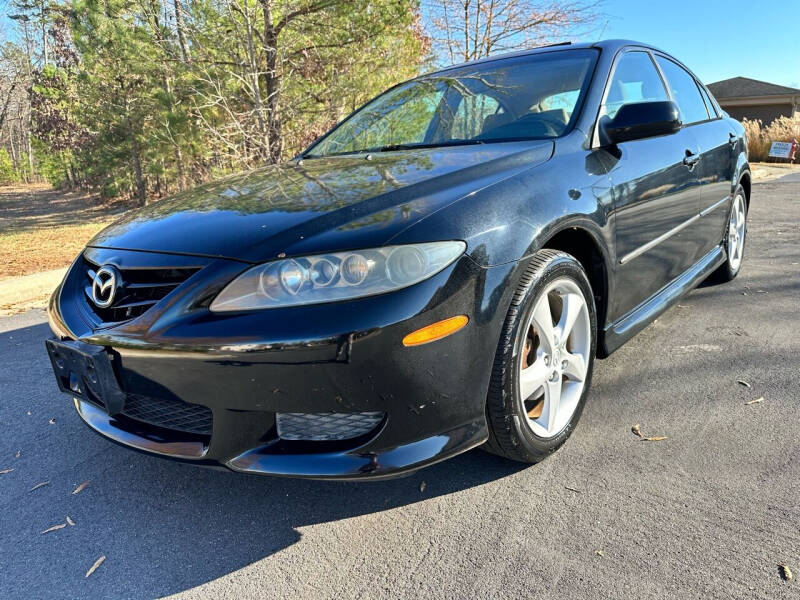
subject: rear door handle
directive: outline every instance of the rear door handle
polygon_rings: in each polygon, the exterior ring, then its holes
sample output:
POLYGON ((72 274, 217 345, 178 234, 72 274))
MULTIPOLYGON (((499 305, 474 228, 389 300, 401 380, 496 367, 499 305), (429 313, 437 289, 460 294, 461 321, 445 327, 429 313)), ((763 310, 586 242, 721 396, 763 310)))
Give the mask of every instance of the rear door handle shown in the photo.
POLYGON ((683 164, 692 169, 700 159, 700 153, 693 154, 690 150, 686 150, 686 155, 683 160, 683 164))

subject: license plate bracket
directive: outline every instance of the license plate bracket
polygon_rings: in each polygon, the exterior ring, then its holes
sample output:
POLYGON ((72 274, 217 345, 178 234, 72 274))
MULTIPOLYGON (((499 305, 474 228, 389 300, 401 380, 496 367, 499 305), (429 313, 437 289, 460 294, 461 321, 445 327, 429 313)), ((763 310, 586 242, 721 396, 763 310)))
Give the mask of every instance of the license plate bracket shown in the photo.
POLYGON ((63 392, 101 407, 111 416, 121 412, 125 401, 125 395, 120 386, 114 372, 111 355, 104 347, 71 340, 49 339, 45 342, 59 389, 63 392))

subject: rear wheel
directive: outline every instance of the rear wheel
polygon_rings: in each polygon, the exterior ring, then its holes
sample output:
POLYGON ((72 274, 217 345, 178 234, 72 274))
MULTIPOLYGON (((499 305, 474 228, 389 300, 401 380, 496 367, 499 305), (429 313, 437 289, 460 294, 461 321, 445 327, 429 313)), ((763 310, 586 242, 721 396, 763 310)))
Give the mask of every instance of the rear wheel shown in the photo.
POLYGON ((739 184, 734 195, 727 228, 723 242, 727 255, 726 261, 714 274, 715 279, 720 282, 727 282, 732 280, 738 275, 743 261, 747 229, 747 206, 743 188, 739 184))
POLYGON ((575 258, 563 252, 543 249, 533 257, 528 266, 508 312, 497 351, 487 403, 487 416, 491 433, 485 449, 512 459, 531 463, 540 461, 563 444, 572 432, 580 416, 589 391, 596 347, 596 315, 592 291, 584 270, 575 258))

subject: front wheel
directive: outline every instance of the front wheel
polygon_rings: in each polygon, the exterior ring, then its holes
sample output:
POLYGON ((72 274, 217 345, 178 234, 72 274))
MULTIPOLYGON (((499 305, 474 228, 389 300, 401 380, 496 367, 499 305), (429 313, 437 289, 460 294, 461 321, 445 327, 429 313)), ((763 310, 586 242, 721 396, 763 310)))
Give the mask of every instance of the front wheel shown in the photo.
POLYGON ((539 462, 563 444, 577 424, 588 394, 596 349, 597 321, 592 291, 584 270, 578 261, 567 253, 551 250, 542 250, 533 257, 528 265, 513 299, 499 341, 487 402, 487 418, 491 433, 485 449, 511 459, 532 463, 539 462))

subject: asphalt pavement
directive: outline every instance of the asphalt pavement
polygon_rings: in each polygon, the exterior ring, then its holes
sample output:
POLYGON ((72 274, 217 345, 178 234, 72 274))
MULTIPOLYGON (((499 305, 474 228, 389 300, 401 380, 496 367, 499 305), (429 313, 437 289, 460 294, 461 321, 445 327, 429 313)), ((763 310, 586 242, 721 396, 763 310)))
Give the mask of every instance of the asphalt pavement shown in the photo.
POLYGON ((748 245, 742 273, 732 284, 700 287, 607 360, 597 362, 592 393, 577 431, 559 452, 536 466, 519 465, 475 450, 403 479, 371 483, 320 482, 237 475, 155 458, 121 448, 90 432, 55 386, 42 340, 49 334, 44 313, 38 310, 0 319, 0 598, 151 598, 174 594, 186 598, 673 598, 800 598, 800 182, 789 179, 754 185, 748 245), (648 436, 668 436, 663 441, 645 442, 630 432, 635 422, 648 436), (793 581, 781 579, 782 563, 795 572, 793 581), (85 574, 101 555, 107 558, 88 579, 85 574), (44 534, 68 518, 74 523, 44 534))

